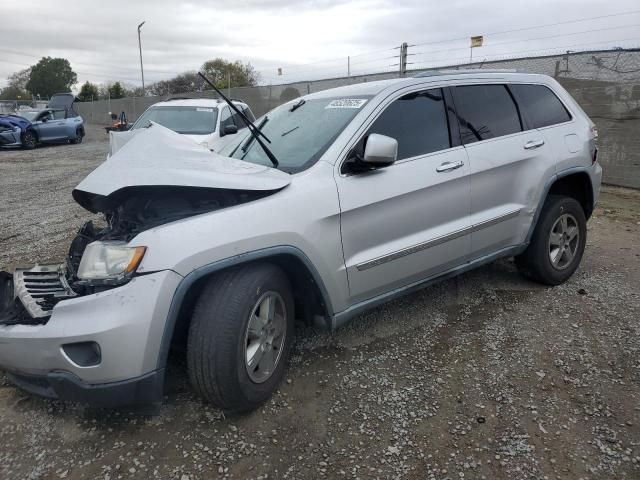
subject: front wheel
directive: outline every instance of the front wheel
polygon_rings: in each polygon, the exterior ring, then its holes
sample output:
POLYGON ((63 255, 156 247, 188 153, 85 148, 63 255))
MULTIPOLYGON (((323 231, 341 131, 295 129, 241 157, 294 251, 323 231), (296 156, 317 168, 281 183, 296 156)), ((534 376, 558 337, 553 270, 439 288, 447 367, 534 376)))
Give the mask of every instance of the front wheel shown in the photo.
POLYGON ((187 350, 187 361, 190 381, 195 390, 206 400, 227 411, 238 412, 248 411, 256 408, 271 396, 283 378, 293 335, 294 303, 289 281, 285 273, 277 266, 265 263, 243 266, 223 272, 211 280, 204 288, 196 304, 190 326, 187 350))
POLYGON ((521 272, 534 280, 547 285, 558 285, 568 280, 579 266, 586 243, 586 219, 582 206, 574 199, 569 197, 552 195, 546 201, 537 224, 530 244, 525 252, 516 257, 516 264, 521 272))
POLYGON ((27 130, 22 136, 22 144, 23 148, 28 149, 32 149, 36 148, 37 144, 37 138, 35 134, 32 130, 27 130))
POLYGON ((76 137, 72 139, 70 139, 70 143, 73 144, 81 144, 83 140, 84 132, 82 129, 77 129, 76 133, 76 137))

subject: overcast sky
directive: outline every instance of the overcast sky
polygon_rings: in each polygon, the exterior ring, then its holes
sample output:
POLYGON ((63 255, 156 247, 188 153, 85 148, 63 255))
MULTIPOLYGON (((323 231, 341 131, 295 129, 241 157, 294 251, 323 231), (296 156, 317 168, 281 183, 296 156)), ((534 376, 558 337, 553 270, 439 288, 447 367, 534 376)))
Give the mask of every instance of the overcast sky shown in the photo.
POLYGON ((379 0, 227 0, 188 2, 161 0, 59 0, 24 0, 19 2, 3 1, 0 22, 0 87, 6 85, 6 77, 13 72, 34 64, 43 56, 65 57, 69 60, 81 83, 87 80, 97 83, 120 80, 132 85, 141 84, 136 26, 143 20, 142 41, 146 83, 167 78, 186 70, 196 70, 205 60, 217 57, 251 62, 261 74, 262 83, 287 83, 296 80, 342 76, 347 74, 347 56, 351 56, 352 74, 397 69, 397 46, 406 41, 409 45, 410 60, 416 66, 465 62, 469 55, 469 35, 485 35, 485 46, 474 50, 474 59, 597 48, 640 46, 640 3, 636 0, 538 0, 534 1, 496 0, 448 0, 443 2, 420 0, 383 1, 379 0), (607 15, 606 18, 517 31, 512 30, 607 15), (283 67, 283 76, 277 76, 277 67, 283 67))

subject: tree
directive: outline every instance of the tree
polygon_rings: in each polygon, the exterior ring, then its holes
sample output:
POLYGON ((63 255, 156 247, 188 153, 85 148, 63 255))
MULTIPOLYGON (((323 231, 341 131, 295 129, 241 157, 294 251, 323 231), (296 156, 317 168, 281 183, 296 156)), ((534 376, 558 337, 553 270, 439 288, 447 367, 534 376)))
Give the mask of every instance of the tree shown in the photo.
POLYGON ((185 72, 170 79, 157 82, 149 86, 148 91, 153 95, 165 95, 178 93, 195 92, 201 92, 207 88, 206 84, 196 72, 190 71, 192 72, 185 72))
POLYGON ((20 98, 26 99, 31 97, 26 90, 26 83, 28 82, 31 70, 31 66, 27 68, 14 73, 7 78, 7 86, 0 91, 0 99, 12 99, 14 100, 20 98))
POLYGON ((259 79, 259 74, 249 62, 245 64, 239 61, 229 62, 221 58, 218 58, 205 62, 201 68, 204 74, 219 88, 228 88, 229 76, 233 87, 255 86, 259 79))
POLYGON ((108 95, 112 99, 117 99, 125 97, 127 93, 125 89, 121 83, 117 81, 115 83, 108 85, 107 90, 108 95))
POLYGON ((28 82, 26 84, 26 89, 34 95, 40 95, 44 97, 49 97, 55 93, 70 92, 71 88, 77 81, 77 75, 72 69, 68 60, 60 58, 43 57, 38 63, 31 68, 28 82))
POLYGON ((82 86, 78 95, 79 101, 85 102, 99 99, 99 91, 98 86, 88 81, 86 81, 82 86))

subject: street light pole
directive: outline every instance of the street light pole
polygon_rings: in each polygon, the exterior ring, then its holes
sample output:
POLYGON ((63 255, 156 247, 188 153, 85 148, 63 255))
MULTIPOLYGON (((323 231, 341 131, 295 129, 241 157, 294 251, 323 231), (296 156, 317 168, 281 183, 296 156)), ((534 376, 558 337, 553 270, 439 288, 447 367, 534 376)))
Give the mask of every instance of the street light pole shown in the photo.
POLYGON ((141 69, 142 85, 142 96, 146 95, 145 94, 144 74, 143 65, 142 53, 141 44, 141 27, 145 24, 145 20, 143 22, 139 24, 137 28, 139 45, 140 65, 141 69))

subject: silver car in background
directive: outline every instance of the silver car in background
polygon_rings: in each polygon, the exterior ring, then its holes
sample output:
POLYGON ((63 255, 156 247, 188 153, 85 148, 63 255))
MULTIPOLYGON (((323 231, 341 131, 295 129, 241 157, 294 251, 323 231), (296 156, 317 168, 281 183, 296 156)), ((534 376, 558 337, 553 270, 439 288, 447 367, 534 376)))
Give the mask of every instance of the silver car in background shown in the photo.
POLYGON ((577 104, 557 82, 548 76, 505 72, 458 71, 420 77, 363 83, 307 95, 276 108, 255 123, 268 140, 257 140, 247 130, 217 154, 155 123, 141 132, 75 188, 73 198, 88 211, 104 213, 107 227, 86 224, 73 242, 66 263, 18 270, 0 275, 6 293, 0 299, 0 365, 18 386, 41 395, 109 406, 161 401, 168 350, 183 341, 191 384, 202 397, 229 411, 248 411, 268 399, 283 377, 296 318, 335 329, 363 311, 421 287, 503 257, 515 257, 518 268, 533 280, 552 286, 566 281, 578 267, 586 244, 586 224, 598 197, 602 171, 597 161, 596 128, 577 104))

